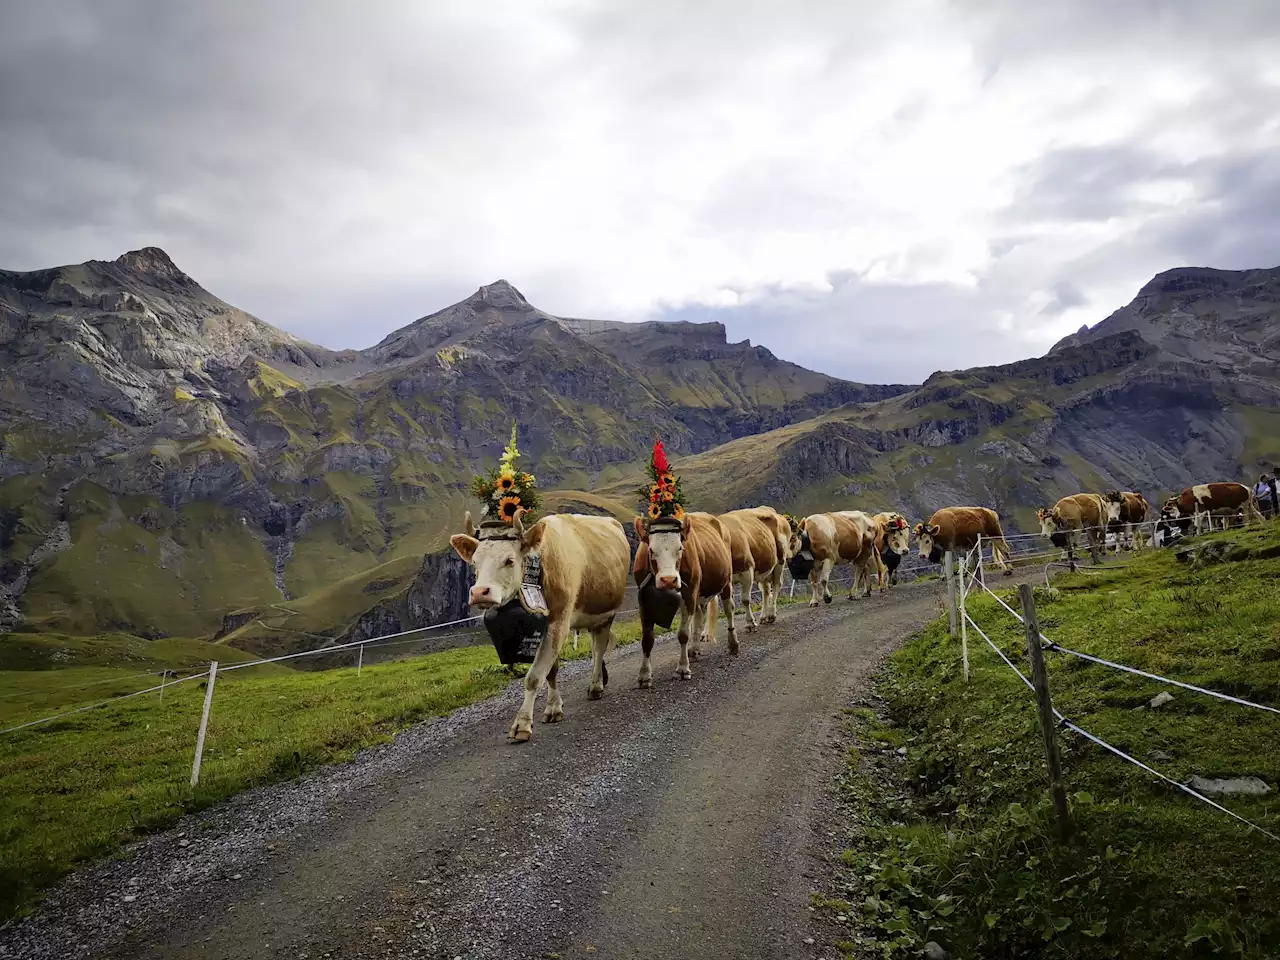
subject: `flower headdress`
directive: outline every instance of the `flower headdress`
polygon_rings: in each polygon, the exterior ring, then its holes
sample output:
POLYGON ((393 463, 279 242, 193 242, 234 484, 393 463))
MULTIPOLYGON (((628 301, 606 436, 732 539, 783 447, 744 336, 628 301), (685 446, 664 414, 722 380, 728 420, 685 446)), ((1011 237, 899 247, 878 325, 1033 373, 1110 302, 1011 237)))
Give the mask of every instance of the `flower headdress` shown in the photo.
POLYGON ((511 525, 516 515, 522 510, 526 511, 525 522, 538 510, 540 501, 537 493, 535 476, 517 469, 515 462, 520 455, 517 445, 517 425, 513 422, 510 440, 501 457, 497 466, 488 473, 476 476, 472 482, 471 491, 484 505, 482 517, 495 520, 511 525))
POLYGON ((640 493, 646 504, 645 517, 651 521, 666 517, 682 521, 686 513, 683 506, 683 495, 679 478, 671 469, 661 440, 655 440, 648 467, 650 483, 640 488, 640 493))

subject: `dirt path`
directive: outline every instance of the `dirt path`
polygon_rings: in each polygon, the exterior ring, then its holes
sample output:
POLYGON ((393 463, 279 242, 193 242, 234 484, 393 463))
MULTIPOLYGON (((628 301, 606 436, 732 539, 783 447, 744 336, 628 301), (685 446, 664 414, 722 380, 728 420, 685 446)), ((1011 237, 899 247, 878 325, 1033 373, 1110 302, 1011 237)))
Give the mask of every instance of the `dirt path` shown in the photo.
POLYGON ((614 653, 606 698, 588 702, 584 662, 563 668, 566 720, 558 725, 537 724, 530 744, 508 746, 504 737, 516 704, 514 686, 505 695, 405 732, 390 744, 295 782, 258 790, 136 845, 129 858, 84 872, 55 892, 35 920, 0 933, 0 957, 287 958, 357 957, 536 958, 821 957, 808 926, 809 879, 828 844, 828 788, 841 756, 832 749, 841 707, 862 687, 881 658, 940 612, 941 588, 927 583, 896 587, 887 597, 785 611, 779 623, 746 635, 740 657, 728 656, 723 640, 704 650, 690 683, 675 680, 676 644, 663 640, 655 650, 653 690, 638 690, 635 646, 614 653))

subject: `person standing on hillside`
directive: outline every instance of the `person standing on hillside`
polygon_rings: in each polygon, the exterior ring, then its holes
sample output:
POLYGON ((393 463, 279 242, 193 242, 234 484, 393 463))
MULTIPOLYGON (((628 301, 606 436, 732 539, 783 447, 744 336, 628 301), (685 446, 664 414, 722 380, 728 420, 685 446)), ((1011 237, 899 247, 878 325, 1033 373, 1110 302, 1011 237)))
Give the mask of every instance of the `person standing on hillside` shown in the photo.
POLYGON ((1269 518, 1274 518, 1276 514, 1277 503, 1276 499, 1275 478, 1263 473, 1254 488, 1254 496, 1258 503, 1260 513, 1269 518))

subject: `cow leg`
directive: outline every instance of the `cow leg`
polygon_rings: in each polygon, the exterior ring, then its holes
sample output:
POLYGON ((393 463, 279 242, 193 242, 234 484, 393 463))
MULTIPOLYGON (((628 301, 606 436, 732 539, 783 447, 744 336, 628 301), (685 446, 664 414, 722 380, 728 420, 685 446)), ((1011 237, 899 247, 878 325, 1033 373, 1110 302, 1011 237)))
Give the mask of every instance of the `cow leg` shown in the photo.
POLYGON ((780 591, 782 575, 782 564, 776 564, 768 578, 762 582, 762 590, 764 594, 764 602, 765 614, 762 621, 767 624, 775 623, 777 619, 778 598, 780 591))
POLYGON ((834 560, 828 559, 823 561, 820 574, 820 582, 823 602, 828 604, 832 602, 832 596, 829 587, 829 582, 832 571, 834 567, 834 560))
POLYGON ((692 607, 687 602, 682 605, 680 624, 678 630, 678 639, 680 651, 677 672, 677 678, 685 680, 691 679, 692 674, 688 649, 690 637, 690 629, 694 626, 695 612, 697 608, 696 592, 692 607))
MULTIPOLYGON (((560 648, 567 638, 569 620, 563 618, 549 622, 547 635, 542 640, 524 680, 525 692, 523 702, 509 731, 509 739, 518 742, 529 741, 533 732, 533 710, 535 701, 543 680, 548 678, 557 663, 560 648)), ((563 708, 559 695, 552 686, 552 692, 549 696, 549 707, 553 701, 558 704, 562 718, 563 708)))
POLYGON ((811 598, 809 604, 810 607, 817 607, 819 603, 822 564, 818 563, 811 571, 809 578, 811 589, 811 598))
POLYGON ((641 640, 642 658, 638 682, 640 688, 644 689, 652 687, 652 678, 651 655, 655 641, 653 621, 642 620, 642 636, 641 640))
POLYGON ((541 718, 544 723, 554 723, 564 721, 563 701, 557 685, 557 680, 559 664, 557 660, 551 667, 547 675, 548 695, 546 705, 541 718))
POLYGON ((588 698, 594 700, 599 699, 603 696, 607 682, 607 669, 605 665, 605 658, 609 651, 612 640, 612 623, 591 631, 593 660, 591 681, 588 691, 588 698))
POLYGON ((716 597, 709 601, 700 600, 695 602, 692 618, 692 625, 690 633, 689 658, 692 661, 699 659, 700 653, 700 645, 703 640, 703 635, 711 612, 708 608, 711 602, 716 602, 716 597))
MULTIPOLYGON (((753 632, 759 627, 759 621, 751 606, 751 599, 754 588, 754 571, 751 567, 738 576, 738 582, 742 592, 742 596, 748 622, 747 627, 748 632, 753 632)), ((726 603, 726 612, 732 608, 726 603)), ((733 592, 730 587, 730 598, 733 592)))
POLYGON ((727 644, 728 652, 732 655, 737 655, 740 647, 736 634, 735 613, 731 603, 732 595, 732 585, 728 584, 721 595, 726 612, 727 630, 727 644))

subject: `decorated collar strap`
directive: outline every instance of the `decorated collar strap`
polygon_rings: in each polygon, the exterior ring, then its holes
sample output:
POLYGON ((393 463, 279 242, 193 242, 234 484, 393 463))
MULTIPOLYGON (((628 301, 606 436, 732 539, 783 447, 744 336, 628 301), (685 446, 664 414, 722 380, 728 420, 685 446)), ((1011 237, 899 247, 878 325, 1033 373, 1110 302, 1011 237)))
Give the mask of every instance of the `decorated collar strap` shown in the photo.
POLYGON ((503 521, 490 521, 481 522, 476 534, 478 541, 492 541, 497 540, 518 541, 522 538, 513 526, 503 521))

